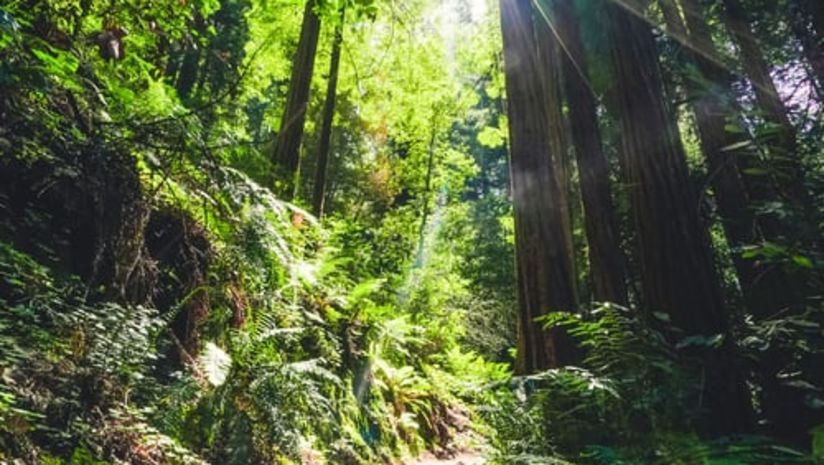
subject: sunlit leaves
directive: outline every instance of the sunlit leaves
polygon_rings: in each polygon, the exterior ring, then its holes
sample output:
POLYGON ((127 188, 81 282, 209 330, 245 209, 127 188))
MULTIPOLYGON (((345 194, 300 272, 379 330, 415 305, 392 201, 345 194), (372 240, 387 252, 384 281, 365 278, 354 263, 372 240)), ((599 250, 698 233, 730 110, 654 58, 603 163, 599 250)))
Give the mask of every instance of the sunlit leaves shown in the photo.
POLYGON ((477 136, 479 144, 489 148, 498 148, 504 146, 506 139, 506 133, 499 128, 491 127, 485 127, 477 136))

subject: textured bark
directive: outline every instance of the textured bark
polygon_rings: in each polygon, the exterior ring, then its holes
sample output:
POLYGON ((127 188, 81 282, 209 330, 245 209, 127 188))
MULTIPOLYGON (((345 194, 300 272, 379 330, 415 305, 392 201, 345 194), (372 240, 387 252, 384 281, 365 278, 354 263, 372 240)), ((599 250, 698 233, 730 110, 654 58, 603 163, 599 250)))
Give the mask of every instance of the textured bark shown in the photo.
POLYGON ((723 334, 728 342, 723 350, 695 349, 696 355, 701 357, 706 371, 705 390, 706 408, 711 417, 706 426, 708 432, 719 434, 741 430, 748 426, 749 406, 744 385, 732 363, 728 321, 707 233, 699 216, 697 195, 690 185, 684 152, 674 117, 664 100, 662 79, 653 35, 648 25, 635 14, 644 10, 630 12, 610 2, 606 7, 617 93, 618 114, 624 137, 624 151, 627 182, 632 187, 631 196, 639 244, 642 293, 648 310, 668 312, 673 323, 687 334, 702 335, 723 334))
POLYGON ((814 212, 813 202, 804 185, 804 174, 798 155, 798 147, 795 130, 789 118, 787 110, 770 75, 770 66, 761 52, 760 47, 750 27, 748 14, 739 0, 722 0, 725 8, 724 20, 740 53, 740 57, 744 70, 752 84, 758 105, 763 112, 765 120, 774 127, 774 131, 764 139, 771 148, 771 168, 775 170, 783 193, 807 212, 814 212))
POLYGON ((571 173, 568 156, 569 146, 566 121, 563 114, 563 105, 561 91, 561 78, 560 45, 556 35, 555 26, 548 0, 535 0, 533 4, 533 17, 540 75, 543 88, 544 104, 542 109, 545 113, 547 128, 546 134, 550 150, 549 155, 552 162, 552 170, 557 180, 560 190, 555 201, 562 210, 563 231, 566 249, 569 254, 565 267, 571 271, 573 277, 577 276, 575 269, 574 243, 572 229, 571 192, 571 173))
POLYGON ((820 98, 824 92, 824 4, 819 0, 801 0, 797 6, 791 9, 790 19, 793 30, 802 46, 805 57, 809 64, 813 77, 817 82, 817 91, 820 98))
MULTIPOLYGON (((773 351, 759 362, 758 371, 761 379, 760 403, 764 415, 774 434, 786 439, 796 438, 806 438, 805 432, 816 423, 799 393, 782 382, 779 375, 789 362, 789 355, 773 351)), ((735 259, 749 311, 758 319, 775 317, 782 310, 802 303, 801 292, 780 267, 748 262, 737 256, 735 259), (748 266, 744 270, 742 264, 748 266)), ((724 86, 723 91, 731 96, 728 83, 723 79, 724 71, 700 60, 709 57, 714 59, 717 55, 703 13, 695 0, 680 0, 685 8, 691 40, 703 54, 696 57, 699 69, 710 82, 718 87, 724 86)), ((745 178, 754 189, 750 189, 753 199, 762 202, 778 200, 773 188, 764 185, 765 178, 745 178)), ((787 236, 779 222, 769 218, 760 218, 759 223, 766 239, 779 240, 781 235, 787 236)), ((706 133, 711 139, 721 133, 718 125, 730 119, 712 121, 713 115, 708 114, 707 129, 699 127, 703 145, 707 145, 703 140, 706 133)), ((727 238, 735 239, 735 235, 742 233, 742 222, 726 221, 727 238)), ((753 160, 753 156, 734 154, 737 160, 753 160)), ((719 198, 719 212, 723 215, 720 195, 716 194, 719 198)), ((735 144, 734 137, 726 144, 735 144)), ((710 108, 724 108, 710 105, 710 108)), ((697 119, 700 110, 696 109, 697 119)), ((742 240, 747 240, 745 235, 742 240)))
POLYGON ((813 26, 818 36, 819 42, 819 47, 824 46, 820 41, 824 41, 824 3, 819 0, 802 0, 807 11, 811 18, 813 26))
POLYGON ((319 145, 319 149, 313 189, 313 212, 319 219, 323 217, 326 189, 326 182, 328 171, 328 163, 330 152, 332 126, 334 117, 338 76, 341 48, 343 37, 343 27, 345 16, 345 10, 341 8, 340 21, 336 26, 330 62, 329 74, 323 112, 323 117, 319 145))
MULTIPOLYGON (((728 243, 733 251, 732 256, 747 307, 754 314, 762 317, 774 314, 798 301, 786 276, 779 267, 758 264, 756 260, 743 258, 739 250, 744 246, 761 242, 758 220, 750 207, 750 201, 738 161, 746 162, 757 157, 749 145, 749 139, 743 129, 730 130, 730 126, 738 120, 728 74, 720 65, 720 57, 712 42, 710 32, 703 15, 690 0, 685 1, 685 10, 689 11, 687 18, 689 29, 685 25, 674 0, 659 0, 669 32, 681 39, 687 59, 696 66, 703 80, 686 78, 686 85, 689 95, 718 210, 728 243)), ((775 227, 764 220, 763 228, 770 230, 775 227)), ((771 200, 761 197, 762 201, 771 200)))
POLYGON ((572 0, 560 0, 556 2, 557 28, 560 40, 563 45, 562 64, 564 89, 569 106, 571 135, 577 161, 584 212, 591 274, 595 300, 627 304, 626 260, 620 247, 620 235, 612 201, 608 163, 601 144, 601 135, 598 123, 596 98, 588 83, 588 73, 585 53, 572 0))
POLYGON ((752 83, 759 104, 773 123, 781 126, 783 132, 781 141, 785 144, 795 144, 794 129, 789 120, 787 112, 771 77, 769 65, 761 52, 760 47, 750 28, 748 14, 738 0, 723 0, 725 11, 724 19, 739 50, 744 69, 752 83))
MULTIPOLYGON (((749 149, 736 144, 744 141, 744 135, 748 132, 740 118, 741 110, 736 99, 731 83, 734 77, 726 68, 717 47, 713 42, 711 32, 701 6, 697 0, 680 0, 684 12, 689 35, 688 39, 684 42, 702 61, 697 63, 702 67, 701 71, 709 81, 712 91, 719 92, 728 113, 725 119, 727 127, 737 127, 729 137, 730 145, 725 146, 733 155, 739 167, 742 180, 751 201, 757 205, 782 201, 779 191, 781 183, 776 181, 775 175, 770 168, 770 164, 761 157, 755 147, 749 149), (733 151, 728 149, 731 147, 738 147, 733 151)), ((778 218, 768 215, 760 215, 757 219, 761 232, 766 239, 772 241, 781 241, 790 236, 786 226, 778 218)))
POLYGON ((200 49, 188 49, 184 54, 178 77, 176 83, 177 94, 183 99, 188 98, 197 80, 199 72, 200 49))
POLYGON ((430 213, 430 205, 431 189, 434 167, 435 153, 437 138, 437 121, 433 116, 433 120, 428 150, 427 167, 423 195, 423 203, 421 211, 421 217, 418 234, 418 240, 417 257, 415 265, 417 267, 422 265, 426 240, 426 229, 430 213))
POLYGON ((570 254, 564 232, 563 208, 558 201, 561 197, 561 187, 554 172, 547 132, 546 113, 542 107, 545 97, 540 74, 541 65, 537 55, 530 0, 500 0, 510 136, 510 167, 515 219, 519 308, 519 372, 530 372, 544 368, 566 364, 575 357, 574 350, 561 335, 544 331, 534 318, 556 310, 575 310, 575 295, 572 270, 568 266, 570 254))
POLYGON ((674 0, 659 0, 658 4, 661 10, 667 28, 666 31, 669 36, 674 38, 683 45, 689 45, 691 41, 687 37, 687 31, 678 6, 674 0))
POLYGON ((305 116, 308 103, 320 28, 320 21, 314 10, 314 0, 308 0, 306 4, 297 51, 293 61, 293 65, 285 109, 272 156, 272 161, 275 168, 274 179, 276 190, 285 199, 290 200, 294 197, 296 188, 300 161, 300 150, 304 129, 305 116))

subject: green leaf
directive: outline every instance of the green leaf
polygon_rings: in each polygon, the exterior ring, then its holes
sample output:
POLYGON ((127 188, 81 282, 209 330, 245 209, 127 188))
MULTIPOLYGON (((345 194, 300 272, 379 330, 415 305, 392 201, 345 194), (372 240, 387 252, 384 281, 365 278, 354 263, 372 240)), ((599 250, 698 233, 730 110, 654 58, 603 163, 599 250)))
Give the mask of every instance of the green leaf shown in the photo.
POLYGON ((747 147, 751 145, 751 141, 739 141, 741 142, 734 143, 721 148, 721 151, 728 152, 735 151, 739 149, 747 147))
POLYGON ((20 27, 18 23, 11 14, 4 10, 0 8, 0 28, 13 32, 19 31, 20 27))
POLYGON ((79 65, 78 60, 66 53, 61 53, 54 55, 44 50, 38 49, 31 49, 32 53, 38 58, 45 67, 45 71, 62 76, 68 76, 76 72, 79 65))
POLYGON ((744 131, 739 125, 735 124, 727 123, 724 128, 726 132, 735 133, 744 133, 744 131))
POLYGON ((503 146, 505 142, 505 135, 501 129, 494 127, 485 127, 477 136, 477 140, 482 146, 494 149, 495 148, 499 148, 503 146))
POLYGON ((653 316, 657 319, 663 322, 670 322, 671 320, 670 315, 666 313, 662 312, 653 312, 653 316))
POLYGON ((813 268, 813 264, 812 260, 808 257, 801 255, 794 255, 792 258, 793 263, 802 268, 811 269, 813 268))
POLYGON ((769 172, 768 170, 761 168, 749 168, 742 170, 744 174, 747 174, 753 176, 763 176, 768 174, 769 172))

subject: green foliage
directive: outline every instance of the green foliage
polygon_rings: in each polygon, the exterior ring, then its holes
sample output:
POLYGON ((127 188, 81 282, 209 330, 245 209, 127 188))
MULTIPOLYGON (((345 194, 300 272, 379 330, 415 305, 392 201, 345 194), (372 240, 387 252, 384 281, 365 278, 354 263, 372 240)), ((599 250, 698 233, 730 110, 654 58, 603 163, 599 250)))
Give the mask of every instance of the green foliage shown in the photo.
MULTIPOLYGON (((0 343, 2 347, 0 390, 3 394, 0 410, 0 446, 14 455, 33 457, 48 457, 47 452, 61 452, 80 439, 95 444, 98 451, 111 446, 112 439, 95 431, 108 428, 118 421, 108 410, 127 401, 130 395, 140 395, 141 386, 156 360, 154 344, 163 323, 154 310, 138 306, 124 306, 110 302, 91 304, 84 302, 77 281, 57 279, 45 267, 3 242, 0 246, 0 274, 3 278, 3 299, 0 308, 0 343), (49 445, 41 450, 37 444, 49 445)), ((70 464, 100 464, 87 448, 76 448, 71 456, 70 464)), ((157 447, 161 452, 165 447, 160 443, 157 447)))
MULTIPOLYGON (((582 368, 568 367, 515 378, 499 388, 497 400, 484 414, 497 433, 494 439, 498 463, 552 463, 562 456, 575 463, 599 464, 725 464, 812 463, 812 459, 803 453, 763 437, 749 436, 712 441, 696 437, 691 423, 697 416, 695 406, 701 382, 695 362, 683 349, 691 344, 712 345, 713 341, 670 337, 679 334, 664 321, 655 321, 657 329, 628 310, 614 305, 606 305, 594 311, 591 318, 559 314, 546 319, 547 325, 563 328, 578 340, 587 353, 582 368)), ((818 338, 803 335, 802 327, 810 329, 815 325, 806 316, 796 325, 790 322, 780 329, 773 325, 759 326, 745 340, 746 346, 793 340, 803 347, 818 338)))
MULTIPOLYGON (((299 195, 291 204, 271 194, 272 150, 281 121, 304 4, 294 0, 59 0, 7 1, 0 9, 0 174, 0 275, 0 462, 65 465, 142 464, 371 464, 430 449, 448 454, 468 428, 486 432, 501 464, 713 464, 806 463, 807 458, 764 437, 708 441, 693 435, 701 407, 701 368, 688 349, 718 345, 718 337, 685 338, 661 318, 649 319, 610 305, 585 316, 556 314, 545 321, 578 339, 587 354, 584 364, 512 379, 509 366, 515 339, 514 225, 509 194, 508 139, 496 1, 320 1, 316 9, 323 25, 315 70, 325 70, 340 9, 347 7, 325 219, 315 219, 304 208, 311 191, 326 74, 314 72, 303 147, 299 195)), ((796 393, 807 405, 821 408, 821 313, 811 304, 802 312, 757 321, 743 317, 736 334, 757 399, 770 380, 796 393), (774 367, 765 376, 756 366, 774 367)), ((791 235, 742 247, 741 258, 777 266, 808 289, 820 289, 821 253, 812 239, 821 218, 807 218, 787 201, 754 204, 756 214, 793 226, 791 235)), ((594 89, 599 94, 611 85, 604 31, 595 25, 597 2, 578 1, 594 89)), ((820 192, 821 115, 792 113, 804 129, 798 136, 812 191, 820 192)), ((797 47, 784 41, 787 23, 773 31, 764 27, 774 14, 761 7, 757 30, 772 46, 771 63, 790 65, 797 47)), ((774 131, 745 98, 746 130, 756 135, 753 146, 764 159, 774 131)), ((690 118, 682 119, 695 172, 700 146, 690 118)), ((617 147, 614 121, 604 118, 609 154, 617 147)), ((746 174, 781 177, 767 163, 746 174)), ((615 200, 628 218, 628 189, 615 200)), ((722 228, 715 227, 714 242, 724 244, 722 228)), ((802 80, 784 72, 788 83, 802 80)))

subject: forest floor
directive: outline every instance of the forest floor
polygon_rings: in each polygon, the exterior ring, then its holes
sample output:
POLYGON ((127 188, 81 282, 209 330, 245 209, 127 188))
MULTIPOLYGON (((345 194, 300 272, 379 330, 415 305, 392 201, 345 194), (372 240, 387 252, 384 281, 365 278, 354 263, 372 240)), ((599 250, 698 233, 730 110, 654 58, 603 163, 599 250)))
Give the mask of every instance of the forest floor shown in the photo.
POLYGON ((405 465, 484 465, 486 462, 482 454, 476 451, 467 451, 457 454, 455 457, 451 458, 440 459, 431 454, 426 454, 405 465))
POLYGON ((455 438, 451 448, 455 455, 450 457, 439 457, 431 452, 427 452, 418 457, 406 460, 402 465, 483 465, 487 463, 485 453, 489 451, 489 445, 483 437, 471 431, 464 431, 455 438))

